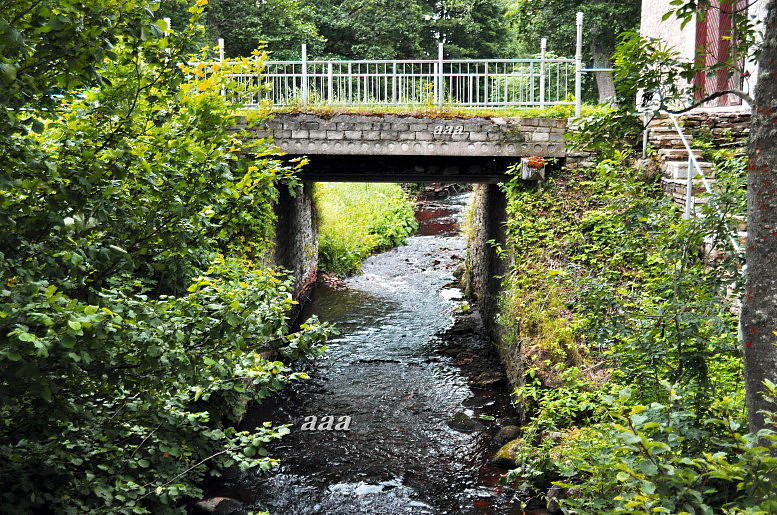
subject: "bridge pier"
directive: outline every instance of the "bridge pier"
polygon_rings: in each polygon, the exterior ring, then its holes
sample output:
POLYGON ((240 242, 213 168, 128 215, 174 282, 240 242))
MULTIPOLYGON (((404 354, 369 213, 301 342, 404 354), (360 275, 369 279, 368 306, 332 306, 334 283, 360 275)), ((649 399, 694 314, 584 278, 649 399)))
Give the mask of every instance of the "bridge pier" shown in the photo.
POLYGON ((522 385, 524 376, 520 345, 508 344, 506 340, 506 328, 498 324, 496 318, 501 290, 502 277, 510 270, 513 256, 502 252, 507 246, 506 222, 507 218, 507 197, 497 184, 479 184, 474 187, 473 196, 472 231, 468 245, 465 273, 463 279, 465 294, 477 300, 483 322, 497 348, 505 368, 510 385, 514 388, 522 385))
POLYGON ((279 197, 274 207, 277 219, 276 226, 274 258, 275 264, 288 270, 294 277, 293 292, 295 299, 304 298, 316 280, 317 275, 318 247, 315 207, 313 200, 313 184, 305 181, 301 186, 297 187, 293 196, 285 186, 281 186, 279 197))

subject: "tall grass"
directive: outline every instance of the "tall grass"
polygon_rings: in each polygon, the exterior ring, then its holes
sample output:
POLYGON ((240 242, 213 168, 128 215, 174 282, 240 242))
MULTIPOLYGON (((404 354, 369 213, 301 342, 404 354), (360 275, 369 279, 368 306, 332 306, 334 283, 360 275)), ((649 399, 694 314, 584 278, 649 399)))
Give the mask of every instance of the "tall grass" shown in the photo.
POLYGON ((412 203, 398 184, 350 183, 316 183, 315 198, 319 216, 319 270, 345 275, 359 271, 361 262, 372 253, 403 244, 408 236, 414 233, 418 226, 414 214, 412 203))

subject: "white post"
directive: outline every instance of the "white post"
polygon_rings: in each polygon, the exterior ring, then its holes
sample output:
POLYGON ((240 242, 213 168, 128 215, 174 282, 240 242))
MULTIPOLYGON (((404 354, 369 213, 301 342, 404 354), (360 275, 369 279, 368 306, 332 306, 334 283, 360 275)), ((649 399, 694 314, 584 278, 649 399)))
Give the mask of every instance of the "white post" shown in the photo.
POLYGON ((582 100, 581 96, 582 92, 582 40, 583 18, 583 12, 577 12, 576 25, 577 30, 576 37, 575 73, 575 116, 580 118, 581 114, 582 100))
POLYGON ((689 152, 687 173, 686 192, 686 200, 684 218, 689 219, 691 218, 692 210, 693 198, 692 194, 693 188, 693 179, 695 172, 693 165, 691 150, 689 152))
POLYGON ((221 63, 225 60, 225 48, 224 39, 222 38, 218 38, 219 59, 221 63))
POLYGON ((438 73, 436 79, 437 84, 435 85, 435 89, 437 96, 437 102, 438 106, 442 106, 444 98, 444 86, 443 63, 443 54, 444 46, 441 41, 438 45, 438 59, 437 63, 438 69, 438 73))
POLYGON ((329 60, 327 69, 328 85, 328 100, 330 104, 334 102, 333 73, 333 63, 329 60))
POLYGON ((348 64, 348 104, 351 105, 353 104, 353 93, 352 70, 352 64, 350 61, 348 64))
POLYGON ((302 51, 302 83, 301 85, 302 103, 303 106, 307 106, 309 101, 308 84, 307 61, 307 45, 302 43, 301 53, 302 51))
POLYGON ((642 159, 647 159, 647 152, 650 133, 650 130, 648 126, 649 118, 648 114, 646 111, 643 115, 643 121, 644 129, 643 133, 642 152, 642 159))
POLYGON ((398 82, 397 71, 397 63, 395 60, 392 64, 392 104, 396 105, 398 102, 398 87, 397 80, 398 82))
POLYGON ((546 82, 546 61, 545 63, 546 56, 547 42, 547 38, 541 38, 541 50, 540 73, 540 107, 541 109, 545 108, 546 94, 545 90, 546 82))

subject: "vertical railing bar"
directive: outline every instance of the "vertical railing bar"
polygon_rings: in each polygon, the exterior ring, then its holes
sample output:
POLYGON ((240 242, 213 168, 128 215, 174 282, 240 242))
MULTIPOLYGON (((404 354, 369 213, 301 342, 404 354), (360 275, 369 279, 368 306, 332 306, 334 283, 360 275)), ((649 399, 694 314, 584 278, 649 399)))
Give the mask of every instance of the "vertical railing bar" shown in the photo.
POLYGON ((302 105, 307 107, 308 101, 308 89, 307 56, 307 45, 302 43, 302 78, 301 76, 302 82, 301 88, 302 98, 302 105))
POLYGON ((578 11, 576 19, 576 43, 575 66, 575 117, 581 117, 582 101, 582 40, 583 18, 583 13, 578 11))
POLYGON ((484 103, 486 106, 490 105, 489 90, 488 85, 489 87, 488 68, 488 62, 485 62, 484 65, 484 103))
POLYGON ((334 100, 333 68, 333 64, 332 61, 327 61, 327 76, 328 80, 327 91, 327 99, 328 103, 332 104, 334 100))
POLYGON ((397 62, 393 60, 392 67, 392 104, 397 105, 397 92, 398 88, 397 79, 397 62))
POLYGON ((436 89, 438 96, 437 103, 440 108, 443 104, 444 96, 443 92, 444 84, 443 55, 444 50, 442 41, 438 45, 438 58, 437 62, 438 66, 438 80, 439 90, 436 89))
POLYGON ((541 38, 540 67, 540 108, 545 109, 546 93, 545 89, 546 83, 546 61, 545 63, 546 56, 547 42, 547 38, 541 38))
POLYGON ((348 105, 352 105, 353 103, 353 97, 352 74, 352 63, 349 62, 348 65, 348 105))

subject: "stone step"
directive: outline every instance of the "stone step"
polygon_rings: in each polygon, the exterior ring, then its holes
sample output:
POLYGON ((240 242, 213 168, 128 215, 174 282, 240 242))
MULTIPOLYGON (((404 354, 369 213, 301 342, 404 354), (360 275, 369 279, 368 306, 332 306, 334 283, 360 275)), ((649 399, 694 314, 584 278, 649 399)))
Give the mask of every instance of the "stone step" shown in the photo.
POLYGON ((666 148, 670 148, 681 149, 685 148, 683 143, 681 139, 675 135, 663 135, 659 136, 650 138, 650 143, 655 147, 659 149, 666 148))
MULTIPOLYGON (((668 193, 676 197, 679 196, 684 199, 687 185, 687 179, 674 179, 662 177, 662 188, 668 193)), ((692 182, 692 194, 695 198, 696 202, 700 204, 707 202, 706 197, 707 191, 702 181, 698 179, 694 179, 692 182)), ((715 188, 715 179, 707 179, 713 189, 715 188)))
MULTIPOLYGON (((658 151, 659 156, 663 157, 666 160, 683 160, 688 158, 688 153, 685 148, 679 149, 666 149, 660 148, 658 151)), ((693 152, 697 160, 701 158, 702 152, 701 150, 693 149, 693 152)))
MULTIPOLYGON (((688 159, 680 161, 670 161, 668 160, 663 163, 664 177, 672 179, 687 179, 688 169, 688 159)), ((714 172, 711 163, 703 161, 697 161, 705 177, 709 179, 714 179, 714 172)), ((696 175, 694 169, 694 178, 696 175)))

